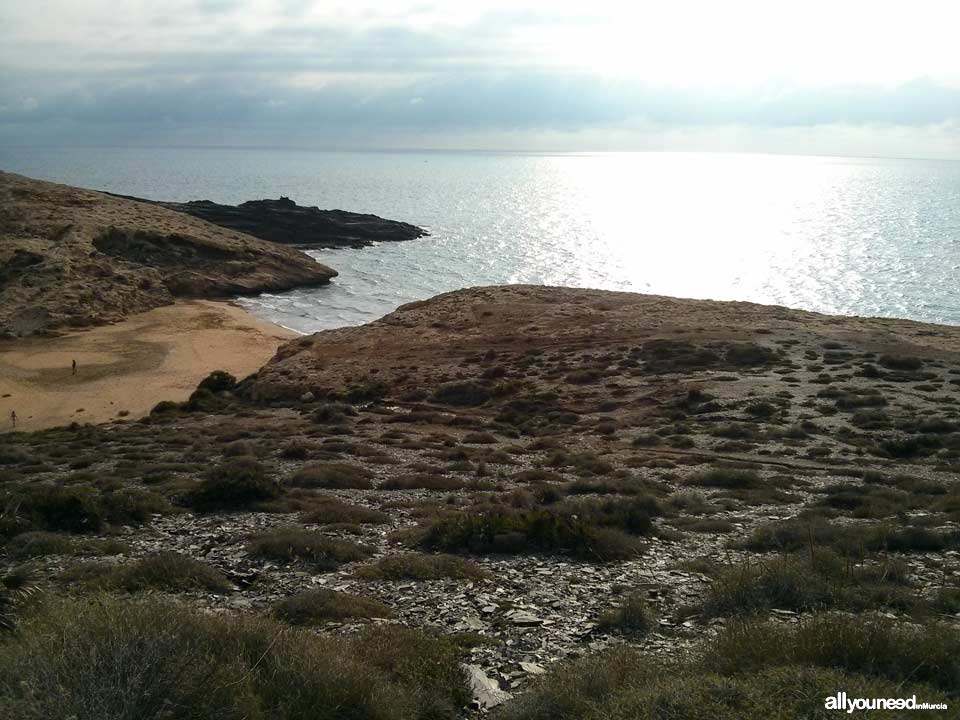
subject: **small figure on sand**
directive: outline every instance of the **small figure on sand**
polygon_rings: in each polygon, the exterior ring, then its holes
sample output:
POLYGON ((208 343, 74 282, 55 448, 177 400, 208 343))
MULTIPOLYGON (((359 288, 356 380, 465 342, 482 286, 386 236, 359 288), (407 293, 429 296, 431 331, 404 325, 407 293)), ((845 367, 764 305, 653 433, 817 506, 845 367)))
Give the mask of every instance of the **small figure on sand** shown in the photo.
POLYGON ((77 362, 74 358, 72 361, 72 374, 76 376, 77 370, 77 362))
POLYGON ((10 418, 11 418, 12 427, 16 429, 17 419, 17 415, 15 410, 11 410, 10 418))

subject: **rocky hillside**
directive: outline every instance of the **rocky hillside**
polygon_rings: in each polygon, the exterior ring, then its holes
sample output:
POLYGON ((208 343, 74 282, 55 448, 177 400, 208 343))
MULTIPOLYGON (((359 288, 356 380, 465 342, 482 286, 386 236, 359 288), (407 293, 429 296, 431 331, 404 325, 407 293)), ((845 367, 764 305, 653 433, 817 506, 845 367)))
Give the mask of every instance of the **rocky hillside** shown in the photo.
MULTIPOLYGON (((540 366, 539 357, 556 353, 568 360, 547 364, 557 368, 543 377, 531 370, 518 380, 535 389, 568 392, 613 378, 625 396, 633 385, 653 389, 641 368, 674 369, 686 377, 668 375, 673 382, 714 382, 727 371, 777 363, 791 347, 821 346, 826 341, 845 346, 853 342, 861 352, 952 356, 960 351, 960 329, 899 320, 837 317, 749 303, 703 301, 619 292, 533 286, 504 286, 461 290, 403 306, 380 320, 361 327, 332 330, 291 341, 258 375, 249 390, 256 399, 296 398, 308 390, 317 396, 341 393, 361 376, 387 384, 396 395, 458 379, 493 384, 487 380, 470 377, 469 367, 484 359, 483 368, 498 366, 497 357, 524 358, 525 365, 540 366), (628 351, 652 340, 653 346, 628 351), (647 355, 662 352, 664 359, 647 355)), ((839 364, 850 352, 831 354, 839 364)), ((804 377, 800 367, 788 375, 804 377)))
MULTIPOLYGON (((403 307, 377 323, 291 340, 259 374, 244 383, 214 373, 186 404, 164 403, 143 421, 0 436, 0 572, 30 563, 37 585, 63 602, 33 623, 28 607, 16 642, 0 643, 0 670, 16 680, 0 701, 42 702, 26 691, 52 674, 69 679, 76 661, 42 633, 80 633, 85 656, 138 664, 128 676, 158 678, 158 698, 192 698, 193 666, 224 668, 216 687, 244 688, 267 707, 277 697, 303 698, 303 713, 267 713, 266 717, 338 717, 339 707, 363 707, 362 718, 465 718, 493 705, 500 720, 559 718, 821 717, 825 699, 841 688, 860 697, 909 697, 956 706, 960 695, 960 329, 894 320, 833 317, 778 308, 571 289, 515 286, 464 290, 403 307), (173 644, 176 663, 168 668, 129 648, 173 644), (180 598, 174 609, 157 595, 180 598), (257 649, 243 655, 240 637, 257 649)), ((91 671, 76 688, 58 680, 58 708, 11 718, 70 714, 107 696, 116 675, 91 671)), ((210 695, 210 717, 259 717, 246 711, 223 714, 233 700, 210 695)))
POLYGON ((175 297, 206 298, 285 290, 298 286, 324 284, 337 274, 299 251, 222 228, 168 209, 78 188, 39 181, 12 174, 0 173, 0 334, 9 337, 28 335, 61 327, 81 327, 106 323, 172 302, 175 297))

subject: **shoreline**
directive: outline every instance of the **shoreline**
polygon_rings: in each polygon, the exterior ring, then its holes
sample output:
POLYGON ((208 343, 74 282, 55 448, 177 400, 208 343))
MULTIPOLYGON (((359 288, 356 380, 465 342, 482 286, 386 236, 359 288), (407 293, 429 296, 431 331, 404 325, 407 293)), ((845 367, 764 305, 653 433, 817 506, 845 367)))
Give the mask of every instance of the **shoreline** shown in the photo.
POLYGON ((4 433, 12 430, 11 411, 18 413, 16 430, 31 431, 77 423, 99 423, 144 417, 160 400, 184 401, 208 373, 220 369, 242 378, 260 369, 274 354, 281 343, 301 335, 258 317, 231 301, 205 300, 180 300, 175 303, 129 317, 121 322, 69 333, 57 338, 26 338, 0 343, 0 427, 4 433), (77 360, 78 372, 73 376, 70 363, 77 360))

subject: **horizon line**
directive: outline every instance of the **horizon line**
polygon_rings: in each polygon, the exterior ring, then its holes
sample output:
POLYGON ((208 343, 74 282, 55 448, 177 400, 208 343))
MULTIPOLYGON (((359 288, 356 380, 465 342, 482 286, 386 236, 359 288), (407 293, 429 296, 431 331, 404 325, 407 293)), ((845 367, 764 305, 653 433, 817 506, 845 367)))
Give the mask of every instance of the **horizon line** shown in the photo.
POLYGON ((511 149, 501 148, 409 147, 360 147, 342 148, 314 146, 185 144, 120 144, 99 143, 95 144, 68 144, 0 145, 0 150, 85 149, 103 149, 202 150, 225 150, 286 151, 328 153, 389 153, 406 154, 427 153, 450 154, 523 155, 616 155, 620 154, 705 155, 741 155, 873 160, 899 160, 949 162, 960 162, 960 157, 923 157, 888 155, 866 155, 777 151, 717 150, 664 150, 660 149, 630 150, 511 149))

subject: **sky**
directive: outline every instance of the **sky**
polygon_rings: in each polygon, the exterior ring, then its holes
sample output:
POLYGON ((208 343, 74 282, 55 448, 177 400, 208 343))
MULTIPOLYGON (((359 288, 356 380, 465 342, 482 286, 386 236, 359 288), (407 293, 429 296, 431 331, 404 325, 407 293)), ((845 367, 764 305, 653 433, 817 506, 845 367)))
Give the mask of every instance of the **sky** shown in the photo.
POLYGON ((0 145, 128 145, 304 147, 336 149, 413 148, 566 151, 644 150, 769 152, 960 159, 960 4, 953 0, 843 0, 791 2, 753 0, 641 2, 531 0, 458 2, 247 0, 29 0, 0 0, 0 145))

